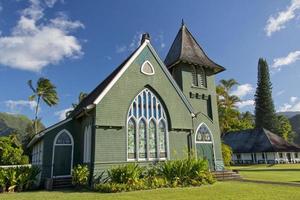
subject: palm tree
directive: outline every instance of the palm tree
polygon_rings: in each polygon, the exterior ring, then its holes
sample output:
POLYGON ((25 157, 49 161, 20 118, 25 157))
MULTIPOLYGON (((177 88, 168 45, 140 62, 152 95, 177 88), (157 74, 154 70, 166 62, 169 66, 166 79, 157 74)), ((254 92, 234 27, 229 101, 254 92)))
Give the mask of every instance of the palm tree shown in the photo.
POLYGON ((28 81, 28 84, 33 93, 29 98, 30 101, 36 101, 35 112, 34 126, 35 134, 39 133, 38 132, 37 122, 38 120, 38 113, 41 101, 41 100, 46 103, 50 107, 55 105, 58 104, 59 100, 56 90, 56 88, 51 82, 49 79, 41 77, 42 78, 39 78, 37 82, 36 87, 34 87, 31 80, 28 81))
POLYGON ((217 91, 218 101, 218 105, 227 109, 232 109, 236 108, 236 103, 240 101, 239 97, 238 97, 235 95, 230 95, 232 88, 233 87, 239 84, 238 83, 236 80, 232 79, 226 80, 222 79, 221 81, 220 79, 220 83, 217 87, 217 91))
POLYGON ((238 112, 237 108, 236 103, 240 101, 240 99, 235 95, 231 95, 231 91, 234 86, 238 85, 237 81, 233 79, 226 80, 222 79, 224 80, 220 80, 220 84, 218 85, 216 89, 217 95, 217 102, 219 114, 219 118, 220 128, 222 133, 228 131, 226 130, 230 129, 230 124, 232 123, 232 119, 236 118, 237 117, 239 112, 238 112))

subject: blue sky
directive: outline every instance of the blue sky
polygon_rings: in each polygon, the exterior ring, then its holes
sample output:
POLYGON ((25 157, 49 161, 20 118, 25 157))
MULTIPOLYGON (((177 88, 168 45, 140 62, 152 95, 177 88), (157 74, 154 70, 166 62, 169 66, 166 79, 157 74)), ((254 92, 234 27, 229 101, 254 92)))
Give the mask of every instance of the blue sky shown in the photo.
POLYGON ((31 79, 35 81, 42 76, 49 78, 57 86, 60 102, 57 106, 50 108, 43 104, 39 114, 46 125, 50 125, 58 121, 63 115, 65 110, 70 108, 72 103, 77 101, 78 94, 82 91, 89 92, 98 84, 137 47, 141 33, 149 32, 151 36, 151 42, 163 60, 177 32, 183 17, 189 29, 210 57, 216 62, 227 68, 225 72, 218 74, 217 80, 235 78, 240 84, 233 92, 243 100, 239 105, 242 111, 253 110, 253 97, 256 85, 257 63, 259 57, 266 58, 270 66, 275 106, 278 111, 300 111, 300 60, 300 0, 284 1, 265 0, 247 1, 233 0, 229 1, 190 1, 161 1, 157 0, 147 1, 136 0, 126 1, 103 1, 91 0, 87 1, 73 0, 0 0, 0 111, 4 112, 25 114, 32 118, 34 103, 27 100, 31 92, 26 83, 31 79))

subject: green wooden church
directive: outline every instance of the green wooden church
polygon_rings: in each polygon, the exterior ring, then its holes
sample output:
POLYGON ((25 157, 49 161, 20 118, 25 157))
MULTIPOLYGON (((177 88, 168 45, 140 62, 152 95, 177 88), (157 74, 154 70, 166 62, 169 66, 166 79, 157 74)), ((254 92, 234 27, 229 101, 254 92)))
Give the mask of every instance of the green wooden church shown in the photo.
POLYGON ((189 153, 194 155, 198 158, 204 158, 208 160, 211 170, 222 171, 224 167, 222 158, 215 85, 215 75, 225 69, 210 59, 184 24, 183 23, 164 61, 160 58, 151 44, 149 34, 143 34, 139 47, 86 97, 79 104, 66 119, 42 131, 33 138, 29 145, 32 150, 32 164, 41 167, 41 180, 63 177, 70 177, 72 169, 76 164, 87 164, 92 177, 115 165, 119 165, 134 162, 144 165, 161 161, 185 158, 189 153))

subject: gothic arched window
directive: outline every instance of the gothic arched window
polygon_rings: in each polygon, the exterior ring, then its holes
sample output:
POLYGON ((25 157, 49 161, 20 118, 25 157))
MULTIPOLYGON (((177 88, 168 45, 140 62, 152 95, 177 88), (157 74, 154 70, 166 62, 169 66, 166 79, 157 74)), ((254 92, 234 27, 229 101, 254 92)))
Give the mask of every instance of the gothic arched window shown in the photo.
POLYGON ((198 129, 196 135, 196 142, 212 142, 212 138, 211 133, 207 126, 204 124, 202 124, 198 129))
POLYGON ((165 111, 163 106, 160 101, 153 92, 148 89, 143 89, 135 98, 131 104, 128 114, 127 119, 127 156, 128 160, 166 159, 168 154, 168 143, 167 120, 165 111))

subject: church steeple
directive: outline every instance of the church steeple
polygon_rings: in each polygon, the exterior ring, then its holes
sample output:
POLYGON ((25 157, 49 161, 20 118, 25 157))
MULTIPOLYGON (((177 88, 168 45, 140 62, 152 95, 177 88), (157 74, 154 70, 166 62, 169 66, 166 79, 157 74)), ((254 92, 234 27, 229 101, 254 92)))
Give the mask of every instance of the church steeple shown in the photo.
POLYGON ((217 64, 208 57, 188 29, 182 18, 182 22, 180 30, 179 30, 175 39, 169 51, 165 60, 165 63, 168 68, 171 68, 180 62, 190 63, 191 64, 196 66, 200 66, 206 68, 210 68, 215 74, 225 70, 225 68, 217 64))

